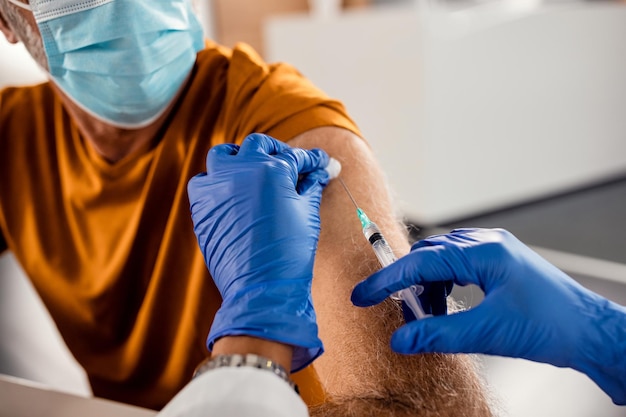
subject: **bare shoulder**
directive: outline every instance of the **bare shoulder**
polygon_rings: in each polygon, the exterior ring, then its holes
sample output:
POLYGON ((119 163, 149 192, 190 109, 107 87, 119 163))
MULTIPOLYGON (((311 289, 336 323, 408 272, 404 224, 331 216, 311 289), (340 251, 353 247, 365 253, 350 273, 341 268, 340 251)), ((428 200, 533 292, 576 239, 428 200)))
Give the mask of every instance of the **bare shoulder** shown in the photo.
MULTIPOLYGON (((334 127, 322 127, 305 132, 289 142, 291 146, 306 148, 321 148, 342 164, 341 176, 361 208, 377 222, 400 256, 408 252, 408 239, 400 221, 400 216, 393 201, 385 175, 367 141, 348 130, 334 127)), ((353 206, 340 184, 331 182, 325 191, 322 203, 322 218, 323 226, 333 224, 332 229, 336 238, 343 236, 352 240, 361 238, 359 223, 356 217, 353 206), (344 222, 354 220, 353 226, 346 229, 344 222)), ((358 245, 362 251, 367 247, 358 245)), ((324 244, 319 249, 324 251, 324 244)), ((323 237, 327 233, 323 230, 323 237)))
POLYGON ((337 127, 330 127, 321 127, 307 131, 297 136, 288 142, 291 146, 305 148, 320 148, 326 150, 332 157, 347 159, 352 159, 364 155, 372 155, 371 149, 365 140, 349 130, 337 127), (353 154, 358 151, 357 155, 353 154))

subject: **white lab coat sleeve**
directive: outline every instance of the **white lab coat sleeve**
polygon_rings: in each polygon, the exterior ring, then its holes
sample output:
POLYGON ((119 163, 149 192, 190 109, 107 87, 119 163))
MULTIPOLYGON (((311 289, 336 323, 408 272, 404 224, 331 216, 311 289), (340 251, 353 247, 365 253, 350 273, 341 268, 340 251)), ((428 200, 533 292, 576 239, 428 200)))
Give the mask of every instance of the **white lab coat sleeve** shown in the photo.
POLYGON ((284 381, 279 377, 268 371, 249 367, 225 368, 212 369, 203 373, 188 384, 164 407, 157 417, 217 417, 222 416, 237 417, 309 417, 308 408, 298 394, 284 381))

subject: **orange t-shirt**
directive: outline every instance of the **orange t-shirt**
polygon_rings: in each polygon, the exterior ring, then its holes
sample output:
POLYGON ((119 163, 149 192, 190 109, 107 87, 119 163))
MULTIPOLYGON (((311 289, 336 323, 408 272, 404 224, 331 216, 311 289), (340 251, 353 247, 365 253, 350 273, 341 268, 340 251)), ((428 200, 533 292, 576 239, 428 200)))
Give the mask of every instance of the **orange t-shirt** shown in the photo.
MULTIPOLYGON (((305 131, 322 126, 336 126, 359 132, 340 103, 327 97, 290 66, 283 64, 267 65, 248 47, 240 44, 233 51, 210 43, 199 55, 189 85, 176 106, 156 146, 133 153, 114 165, 105 162, 87 143, 48 84, 24 88, 8 88, 0 92, 0 252, 10 248, 34 284, 73 355, 85 369, 95 395, 155 409, 161 408, 189 381, 195 367, 209 354, 204 343, 221 298, 209 275, 193 232, 186 186, 191 177, 204 170, 207 151, 218 143, 240 143, 249 133, 262 132, 285 141, 305 131)), ((297 378, 306 400, 310 403, 323 394, 310 367, 297 378)))

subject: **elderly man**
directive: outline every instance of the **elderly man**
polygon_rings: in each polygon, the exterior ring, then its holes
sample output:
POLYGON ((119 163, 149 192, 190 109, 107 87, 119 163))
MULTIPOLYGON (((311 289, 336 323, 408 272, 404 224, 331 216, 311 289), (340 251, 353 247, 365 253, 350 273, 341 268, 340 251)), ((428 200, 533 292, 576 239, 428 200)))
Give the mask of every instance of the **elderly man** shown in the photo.
MULTIPOLYGON (((23 42, 37 63, 49 73, 49 82, 28 88, 7 88, 0 93, 0 251, 12 250, 47 306, 71 352, 86 371, 95 395, 159 410, 189 381, 196 366, 209 354, 204 343, 222 299, 209 274, 193 231, 186 191, 188 179, 204 170, 207 151, 219 143, 240 143, 249 133, 262 132, 301 148, 320 147, 343 164, 342 176, 361 205, 378 223, 399 255, 409 252, 407 239, 391 211, 391 202, 372 153, 340 103, 327 97, 287 64, 266 64, 244 44, 230 50, 205 40, 189 0, 0 0, 0 29, 10 42, 23 42)), ((389 336, 402 320, 395 303, 371 309, 358 309, 349 302, 354 285, 378 267, 357 225, 345 220, 355 215, 342 189, 331 183, 325 191, 321 208, 321 234, 314 268, 313 297, 325 353, 306 369, 295 374, 305 400, 318 415, 491 415, 471 360, 465 356, 425 355, 411 358, 393 354, 388 345, 389 336)))

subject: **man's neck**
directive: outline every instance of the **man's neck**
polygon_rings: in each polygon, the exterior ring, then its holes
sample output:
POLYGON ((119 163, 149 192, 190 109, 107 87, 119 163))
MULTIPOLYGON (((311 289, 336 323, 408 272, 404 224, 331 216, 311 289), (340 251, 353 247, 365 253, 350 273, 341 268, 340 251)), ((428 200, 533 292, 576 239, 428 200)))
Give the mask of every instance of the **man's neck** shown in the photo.
POLYGON ((114 126, 93 117, 87 113, 78 106, 66 95, 52 83, 53 88, 58 94, 71 117, 83 136, 98 154, 109 163, 114 164, 138 149, 146 147, 152 142, 156 141, 158 134, 172 109, 173 104, 157 119, 152 123, 144 127, 137 129, 125 129, 114 126))

